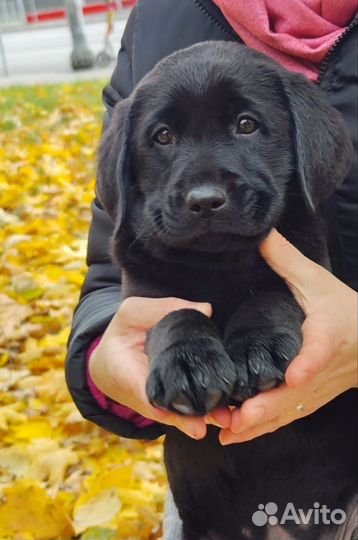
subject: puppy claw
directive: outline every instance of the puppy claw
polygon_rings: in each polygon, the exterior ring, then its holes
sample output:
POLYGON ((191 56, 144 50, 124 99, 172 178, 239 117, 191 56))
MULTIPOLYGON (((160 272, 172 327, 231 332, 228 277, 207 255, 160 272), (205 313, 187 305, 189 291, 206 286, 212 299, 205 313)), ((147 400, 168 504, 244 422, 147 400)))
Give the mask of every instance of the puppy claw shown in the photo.
POLYGON ((272 379, 270 380, 264 380, 259 382, 257 386, 260 391, 266 391, 271 389, 275 387, 279 384, 279 381, 276 379, 272 379))
POLYGON ((235 406, 241 405, 244 401, 250 397, 253 397, 256 393, 248 390, 250 389, 244 388, 246 389, 236 389, 236 391, 231 395, 231 399, 233 400, 235 406))
POLYGON ((295 335, 291 332, 284 333, 281 329, 277 330, 273 329, 262 328, 259 332, 256 330, 240 336, 240 338, 234 340, 228 348, 229 352, 237 367, 237 382, 231 397, 235 401, 240 403, 262 391, 267 391, 277 386, 284 381, 285 372, 289 363, 296 355, 300 347, 300 334, 295 335))
POLYGON ((208 391, 201 403, 196 403, 194 406, 188 397, 184 395, 180 395, 171 402, 171 407, 176 410, 182 414, 187 415, 195 415, 199 414, 203 415, 212 410, 216 408, 222 401, 224 394, 221 390, 211 390, 213 391, 208 391))
POLYGON ((195 415, 195 411, 189 399, 185 398, 185 396, 180 396, 177 400, 172 402, 172 408, 184 415, 195 415), (187 401, 185 404, 185 400, 187 401))
POLYGON ((165 351, 153 362, 147 383, 147 393, 150 403, 154 402, 167 409, 180 414, 194 416, 202 416, 227 402, 231 393, 236 380, 236 369, 220 342, 215 341, 210 347, 198 349, 187 344, 173 347, 165 351), (223 376, 219 378, 217 374, 221 369, 223 376))
POLYGON ((207 411, 213 410, 221 401, 223 397, 223 392, 219 390, 214 390, 210 392, 208 392, 207 397, 205 401, 205 407, 207 411))

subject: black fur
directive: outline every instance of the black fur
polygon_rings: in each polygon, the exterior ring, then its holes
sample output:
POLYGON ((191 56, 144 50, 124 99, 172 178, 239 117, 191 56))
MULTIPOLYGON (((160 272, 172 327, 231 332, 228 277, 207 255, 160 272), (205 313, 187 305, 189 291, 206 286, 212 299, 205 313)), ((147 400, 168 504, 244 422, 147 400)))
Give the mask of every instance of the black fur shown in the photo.
MULTIPOLYGON (((326 264, 326 240, 319 207, 343 180, 350 167, 351 148, 346 129, 338 113, 325 102, 317 88, 301 76, 287 72, 271 60, 236 43, 208 42, 182 50, 161 61, 138 85, 131 96, 118 105, 109 128, 104 135, 99 154, 98 197, 115 222, 112 254, 123 270, 124 296, 158 297, 174 296, 213 304, 212 320, 192 310, 181 310, 166 316, 150 333, 146 349, 152 365, 146 391, 152 403, 180 413, 201 415, 221 405, 237 403, 283 381, 286 368, 301 347, 303 314, 285 284, 259 256, 258 244, 275 226, 307 256, 321 264, 326 264), (252 117, 257 128, 252 134, 242 134, 237 130, 241 118, 252 117), (164 126, 175 138, 168 144, 158 144, 155 134, 164 126)), ((355 490, 355 431, 348 421, 354 396, 349 392, 310 417, 251 442, 224 448, 218 444, 216 427, 203 442, 193 441, 175 429, 168 430, 165 449, 169 481, 183 521, 185 540, 214 539, 237 540, 249 531, 251 538, 262 538, 263 531, 252 526, 251 516, 260 502, 295 503, 301 508, 310 508, 316 500, 337 507, 347 504, 355 490)), ((318 538, 320 531, 291 529, 295 539, 318 538)))

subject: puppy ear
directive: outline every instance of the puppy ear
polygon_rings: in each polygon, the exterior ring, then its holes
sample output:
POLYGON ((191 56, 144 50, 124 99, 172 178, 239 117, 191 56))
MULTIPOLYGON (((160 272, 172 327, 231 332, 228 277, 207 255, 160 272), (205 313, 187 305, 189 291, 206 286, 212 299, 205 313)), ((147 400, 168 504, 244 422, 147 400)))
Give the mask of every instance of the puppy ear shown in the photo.
POLYGON ((320 90, 302 76, 294 74, 288 74, 283 79, 285 93, 288 99, 292 123, 292 134, 295 147, 297 174, 304 198, 309 208, 313 211, 337 188, 347 175, 351 166, 352 152, 351 140, 346 126, 340 114, 326 102, 320 90))
POLYGON ((104 132, 101 140, 98 152, 97 182, 96 189, 97 195, 103 207, 116 224, 116 229, 120 230, 122 224, 125 217, 126 207, 126 202, 130 179, 130 148, 131 126, 130 116, 131 104, 130 98, 126 98, 117 104, 110 122, 110 124, 104 132))

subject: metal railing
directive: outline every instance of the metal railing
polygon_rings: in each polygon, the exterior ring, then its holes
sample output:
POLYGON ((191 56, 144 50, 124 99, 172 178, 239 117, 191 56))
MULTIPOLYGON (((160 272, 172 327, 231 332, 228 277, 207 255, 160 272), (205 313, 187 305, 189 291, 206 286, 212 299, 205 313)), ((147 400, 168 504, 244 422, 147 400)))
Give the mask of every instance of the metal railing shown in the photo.
MULTIPOLYGON (((2 36, 2 32, 5 30, 9 30, 24 27, 27 25, 26 10, 23 0, 0 0, 0 74, 8 75, 9 71, 2 36)), ((36 9, 35 0, 29 0, 32 7, 36 9)))
MULTIPOLYGON (((41 22, 46 20, 50 21, 59 18, 55 16, 56 12, 60 12, 66 10, 66 5, 65 0, 0 0, 0 29, 7 29, 15 26, 19 26, 41 22)), ((96 13, 96 9, 91 9, 102 4, 105 6, 107 0, 82 0, 85 15, 96 13)), ((123 7, 131 7, 135 4, 135 0, 117 0, 117 3, 123 7)), ((114 0, 112 3, 116 3, 114 0)))
MULTIPOLYGON (((66 0, 0 0, 0 75, 8 75, 9 71, 4 42, 2 38, 2 33, 19 30, 23 30, 32 27, 39 27, 44 23, 60 22, 67 19, 66 0)), ((113 9, 110 4, 118 5, 123 8, 127 7, 131 7, 135 4, 135 0, 117 0, 117 2, 108 0, 82 0, 84 15, 92 15, 104 13, 104 9, 113 9)))
POLYGON ((0 32, 0 57, 2 69, 0 70, 2 71, 4 75, 8 75, 9 72, 7 63, 5 51, 3 43, 1 31, 0 32))
POLYGON ((5 27, 21 25, 26 24, 26 13, 25 6, 23 0, 0 0, 0 28, 5 27))

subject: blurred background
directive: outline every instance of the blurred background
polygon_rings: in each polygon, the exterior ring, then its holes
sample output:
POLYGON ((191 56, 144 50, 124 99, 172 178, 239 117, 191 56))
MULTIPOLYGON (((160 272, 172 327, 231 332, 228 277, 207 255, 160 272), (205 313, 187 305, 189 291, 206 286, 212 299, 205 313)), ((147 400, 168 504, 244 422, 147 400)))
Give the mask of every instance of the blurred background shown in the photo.
POLYGON ((21 83, 51 82, 106 77, 110 74, 110 63, 104 52, 109 56, 118 50, 127 18, 135 0, 120 0, 116 2, 101 0, 0 0, 0 86, 21 83), (76 56, 82 55, 82 65, 79 57, 76 66, 71 66, 71 54, 74 45, 83 51, 76 56), (80 69, 94 68, 92 73, 84 72, 74 75, 71 71, 73 67, 80 69))
POLYGON ((96 175, 96 153, 104 111, 101 94, 111 75, 125 24, 133 2, 124 2, 65 0, 0 0, 0 538, 30 540, 80 539, 85 540, 152 540, 160 537, 166 481, 162 463, 162 444, 125 440, 104 431, 82 418, 71 399, 64 380, 64 360, 72 316, 86 271, 86 247, 96 175))

